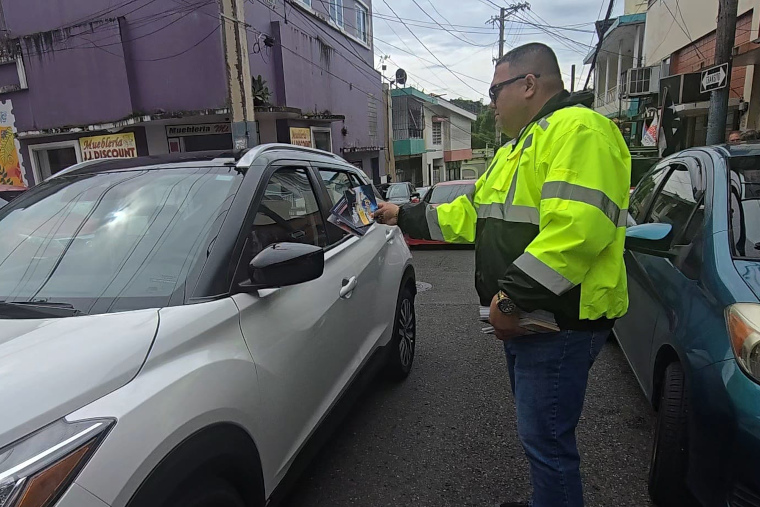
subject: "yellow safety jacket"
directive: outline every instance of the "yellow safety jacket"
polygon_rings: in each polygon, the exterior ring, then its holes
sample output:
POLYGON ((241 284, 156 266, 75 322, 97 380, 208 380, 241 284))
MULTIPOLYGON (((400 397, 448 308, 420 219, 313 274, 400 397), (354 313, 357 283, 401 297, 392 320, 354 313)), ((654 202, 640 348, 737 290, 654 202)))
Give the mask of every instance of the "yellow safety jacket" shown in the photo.
POLYGON ((500 149, 487 172, 476 182, 474 194, 461 196, 451 203, 434 208, 424 204, 403 206, 399 216, 399 227, 413 237, 457 243, 476 243, 476 285, 482 305, 488 305, 501 288, 525 311, 544 310, 553 312, 561 329, 587 330, 611 328, 615 319, 624 315, 628 307, 627 282, 623 256, 631 170, 630 154, 618 127, 610 120, 581 104, 589 98, 562 92, 553 98, 517 138, 500 149))

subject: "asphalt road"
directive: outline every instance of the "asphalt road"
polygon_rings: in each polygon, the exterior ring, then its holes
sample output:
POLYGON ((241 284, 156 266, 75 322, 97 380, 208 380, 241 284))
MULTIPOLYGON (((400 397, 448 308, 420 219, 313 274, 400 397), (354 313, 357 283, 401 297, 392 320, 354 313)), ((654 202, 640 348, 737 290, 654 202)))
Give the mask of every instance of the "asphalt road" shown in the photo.
MULTIPOLYGON (((395 385, 379 380, 369 389, 305 473, 286 502, 288 507, 333 506, 492 506, 504 500, 528 500, 530 493, 528 466, 516 434, 515 412, 501 343, 481 333, 477 315, 478 304, 473 285, 475 256, 472 250, 414 250, 418 281, 431 283, 432 289, 417 295, 418 341, 414 371, 404 383, 395 385)), ((578 431, 587 506, 649 506, 646 483, 654 415, 643 397, 619 347, 611 339, 592 368, 584 412, 578 431)))

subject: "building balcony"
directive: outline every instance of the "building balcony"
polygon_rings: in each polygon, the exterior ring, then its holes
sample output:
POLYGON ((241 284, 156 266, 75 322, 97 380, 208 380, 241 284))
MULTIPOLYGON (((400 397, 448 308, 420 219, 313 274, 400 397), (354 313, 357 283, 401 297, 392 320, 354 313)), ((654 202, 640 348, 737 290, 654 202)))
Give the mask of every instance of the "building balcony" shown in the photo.
POLYGON ((410 138, 406 139, 394 140, 394 152, 395 156, 402 156, 419 155, 427 152, 426 148, 425 140, 421 138, 410 138))

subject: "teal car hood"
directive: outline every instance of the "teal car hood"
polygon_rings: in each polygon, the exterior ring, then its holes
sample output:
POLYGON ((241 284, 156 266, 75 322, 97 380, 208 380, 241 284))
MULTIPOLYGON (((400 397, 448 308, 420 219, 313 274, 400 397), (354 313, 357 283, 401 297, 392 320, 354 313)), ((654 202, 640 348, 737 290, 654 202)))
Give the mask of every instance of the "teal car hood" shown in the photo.
POLYGON ((736 260, 734 263, 738 273, 755 295, 760 301, 760 261, 736 260))

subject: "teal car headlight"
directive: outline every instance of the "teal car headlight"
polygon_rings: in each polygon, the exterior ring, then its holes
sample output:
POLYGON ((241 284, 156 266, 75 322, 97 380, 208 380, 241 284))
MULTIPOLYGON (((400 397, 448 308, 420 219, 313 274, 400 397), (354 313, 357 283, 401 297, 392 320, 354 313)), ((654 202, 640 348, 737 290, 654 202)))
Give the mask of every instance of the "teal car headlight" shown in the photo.
POLYGON ((760 382, 760 304, 739 303, 731 306, 727 310, 727 324, 732 347, 736 360, 742 370, 754 380, 760 382))

